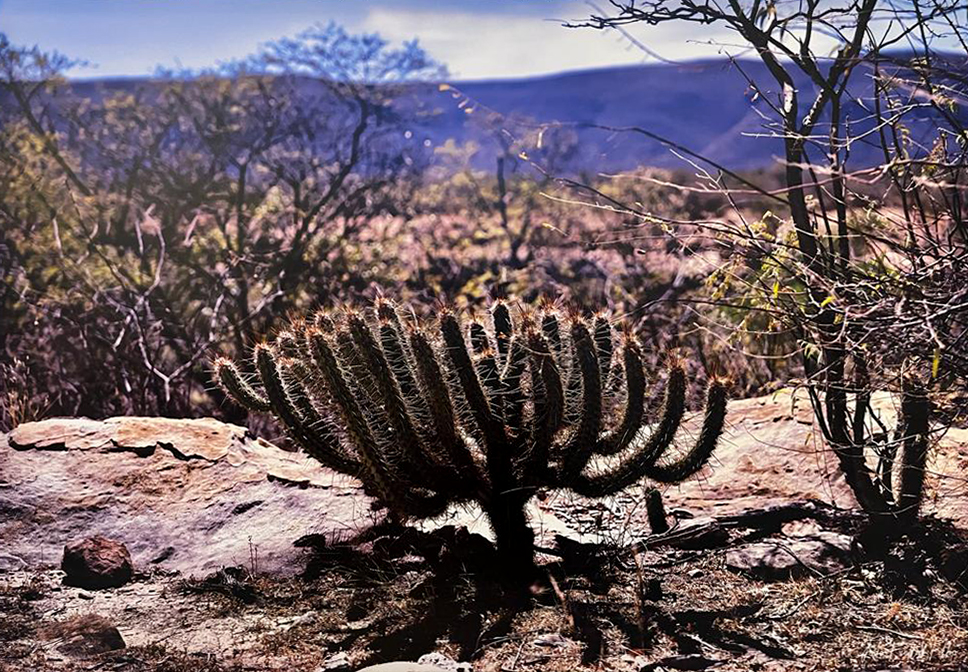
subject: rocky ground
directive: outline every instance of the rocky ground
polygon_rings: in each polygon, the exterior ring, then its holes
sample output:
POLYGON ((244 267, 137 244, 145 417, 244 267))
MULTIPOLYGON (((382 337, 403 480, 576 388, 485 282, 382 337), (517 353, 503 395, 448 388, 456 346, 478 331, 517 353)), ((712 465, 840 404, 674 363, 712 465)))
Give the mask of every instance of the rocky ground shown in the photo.
MULTIPOLYGON (((493 565, 484 525, 474 511, 457 511, 416 531, 388 530, 351 543, 379 520, 355 482, 318 469, 312 462, 248 435, 244 429, 208 420, 114 419, 102 422, 64 419, 22 425, 0 442, 0 670, 349 670, 386 661, 421 659, 447 670, 460 661, 474 670, 671 669, 959 669, 968 658, 968 619, 962 584, 968 553, 958 529, 968 528, 968 500, 963 489, 968 431, 953 429, 941 440, 930 467, 927 527, 889 550, 846 509, 851 502, 826 453, 817 449, 803 400, 786 393, 731 404, 731 427, 713 465, 703 477, 663 492, 674 529, 652 536, 645 521, 642 488, 603 502, 552 493, 532 506, 547 577, 534 587, 533 601, 506 595, 488 571, 493 565), (75 571, 87 562, 110 578, 99 585, 75 571), (66 544, 76 560, 60 569, 66 544)), ((886 420, 893 412, 890 398, 877 403, 886 420)))

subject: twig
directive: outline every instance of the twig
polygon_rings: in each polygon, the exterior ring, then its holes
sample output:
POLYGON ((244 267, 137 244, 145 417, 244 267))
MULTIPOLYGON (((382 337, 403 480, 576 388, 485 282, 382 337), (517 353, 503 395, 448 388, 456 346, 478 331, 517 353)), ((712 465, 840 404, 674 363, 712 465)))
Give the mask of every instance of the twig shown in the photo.
POLYGON ((855 626, 858 630, 888 634, 901 638, 919 641, 923 641, 923 637, 885 628, 878 626, 872 626, 859 625, 855 626))

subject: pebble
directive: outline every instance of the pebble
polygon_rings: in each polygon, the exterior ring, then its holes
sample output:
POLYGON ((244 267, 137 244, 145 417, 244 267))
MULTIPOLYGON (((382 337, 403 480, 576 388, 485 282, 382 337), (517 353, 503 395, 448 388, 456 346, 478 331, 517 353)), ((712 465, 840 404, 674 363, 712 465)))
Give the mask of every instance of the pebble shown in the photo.
POLYGON ((340 672, 351 668, 349 656, 346 652, 339 652, 326 659, 320 666, 316 668, 315 672, 340 672))
POLYGON ((538 636, 532 643, 537 646, 550 647, 566 647, 570 642, 559 633, 548 633, 538 636))
POLYGON ((424 665, 435 666, 447 672, 473 672, 472 664, 465 662, 457 662, 447 656, 437 652, 432 652, 421 656, 418 660, 418 664, 424 665))

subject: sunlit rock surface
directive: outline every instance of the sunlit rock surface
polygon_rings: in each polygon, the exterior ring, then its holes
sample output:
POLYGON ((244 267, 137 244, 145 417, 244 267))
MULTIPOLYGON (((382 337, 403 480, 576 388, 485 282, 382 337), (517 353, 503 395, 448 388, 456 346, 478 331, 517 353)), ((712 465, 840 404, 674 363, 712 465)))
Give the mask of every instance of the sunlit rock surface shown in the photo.
MULTIPOLYGON (((305 565, 305 551, 292 545, 295 540, 313 533, 329 540, 351 536, 380 519, 355 480, 323 469, 309 457, 285 451, 239 427, 210 419, 184 420, 128 417, 105 420, 56 419, 24 424, 0 440, 0 536, 4 541, 0 567, 56 565, 67 541, 96 533, 125 542, 138 569, 162 568, 202 576, 222 566, 240 565, 271 573, 296 574, 305 565)), ((712 516, 802 499, 815 499, 844 507, 855 506, 832 454, 821 446, 806 397, 782 390, 775 395, 731 402, 727 430, 709 468, 689 482, 663 489, 667 509, 675 516, 712 516)), ((553 493, 546 499, 535 498, 530 515, 542 541, 559 534, 586 541, 628 542, 649 534, 642 498, 644 486, 637 486, 608 501, 588 500, 566 493, 553 493)), ((939 439, 939 449, 932 452, 924 510, 968 526, 968 501, 963 474, 968 473, 968 430, 952 429, 939 439)), ((440 523, 466 525, 473 531, 487 534, 485 520, 473 510, 458 510, 440 523)), ((885 394, 874 398, 874 406, 889 427, 895 422, 894 400, 885 394)), ((679 440, 689 442, 697 417, 685 424, 679 440)))

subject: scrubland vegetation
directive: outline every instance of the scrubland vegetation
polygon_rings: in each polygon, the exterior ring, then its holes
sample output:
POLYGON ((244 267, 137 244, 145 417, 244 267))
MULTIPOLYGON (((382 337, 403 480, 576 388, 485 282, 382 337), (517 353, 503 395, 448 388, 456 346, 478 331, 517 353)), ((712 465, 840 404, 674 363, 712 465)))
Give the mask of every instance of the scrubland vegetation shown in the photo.
MULTIPOLYGON (((62 78, 71 59, 0 40, 0 420, 3 430, 43 417, 137 415, 216 417, 242 425, 360 480, 387 516, 372 567, 422 553, 430 571, 419 599, 399 574, 383 587, 458 620, 450 635, 458 656, 482 658, 481 637, 499 638, 536 618, 557 619, 584 647, 576 666, 607 659, 605 640, 645 652, 666 636, 692 667, 702 649, 682 631, 711 635, 713 620, 738 624, 769 602, 771 623, 794 615, 819 593, 853 606, 851 590, 916 602, 962 634, 968 617, 953 604, 963 594, 964 571, 951 570, 949 550, 963 543, 959 531, 919 515, 932 450, 945 432, 968 422, 968 160, 968 17, 950 0, 706 4, 612 2, 612 12, 571 26, 585 30, 677 22, 724 25, 766 66, 770 79, 748 82, 765 137, 783 149, 775 167, 743 172, 711 161, 689 145, 689 128, 670 139, 636 127, 601 132, 647 135, 683 160, 679 171, 641 167, 617 176, 574 167, 578 124, 508 117, 469 98, 415 42, 398 47, 330 25, 272 43, 247 60, 204 72, 162 72, 146 81, 79 83, 62 78), (722 570, 712 559, 678 549, 649 564, 650 545, 559 549, 561 563, 541 573, 525 506, 549 490, 569 489, 584 497, 610 497, 641 481, 677 483, 703 470, 728 419, 725 394, 744 399, 792 386, 806 390, 820 446, 830 452, 857 503, 857 512, 810 513, 854 537, 862 590, 839 574, 816 576, 802 602, 765 599, 749 614, 736 593, 708 624, 682 604, 663 612, 658 566, 668 568, 680 601, 716 591, 711 583, 692 584, 674 568, 695 560, 699 578, 722 570), (496 538, 497 579, 479 561, 444 559, 454 543, 400 527, 470 501, 481 507, 496 538), (473 166, 473 143, 425 141, 422 131, 453 106, 470 113, 498 149, 493 170, 473 166), (705 422, 692 449, 667 451, 686 412, 705 408, 705 422), (897 403, 896 423, 886 423, 871 399, 887 392, 897 403), (921 570, 945 574, 943 591, 913 581, 921 570), (876 164, 852 161, 857 146, 881 155, 876 164), (617 581, 627 588, 611 612, 604 603, 617 581), (467 574, 502 586, 494 595, 467 574), (469 581, 459 597, 447 576, 469 581), (514 610, 491 619, 505 598, 514 610), (598 458, 622 456, 604 469, 598 458)), ((921 632, 915 663, 947 665, 968 648, 925 640, 921 632)), ((839 638, 831 669, 892 662, 884 651, 857 653, 839 638)), ((340 567, 323 580, 343 583, 359 552, 341 547, 319 562, 340 567)), ((767 529, 745 520, 723 548, 780 531, 773 512, 767 529)), ((757 652, 787 661, 795 647, 762 644, 778 634, 757 624, 757 652)), ((665 543, 660 497, 650 490, 655 544, 665 543)), ((735 640, 716 630, 725 651, 755 637, 741 625, 735 640)), ((797 621, 784 633, 810 649, 806 624, 797 621)), ((891 638, 898 630, 877 624, 865 632, 891 638)), ((424 622, 400 630, 409 636, 433 627, 424 622)), ((821 609, 815 615, 833 628, 836 615, 821 609)))

